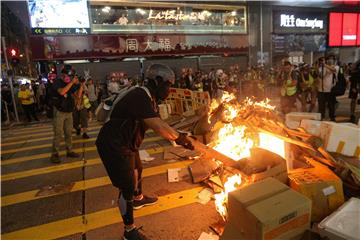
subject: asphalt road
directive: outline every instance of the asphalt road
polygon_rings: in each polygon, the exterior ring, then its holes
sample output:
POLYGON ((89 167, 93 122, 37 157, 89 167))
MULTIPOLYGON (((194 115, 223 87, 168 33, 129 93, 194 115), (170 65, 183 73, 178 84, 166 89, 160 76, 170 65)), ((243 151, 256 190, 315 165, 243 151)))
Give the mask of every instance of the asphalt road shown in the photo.
MULTIPOLYGON (((83 140, 74 135, 74 150, 81 153, 82 157, 78 159, 68 159, 63 156, 62 164, 54 164, 49 161, 51 146, 52 132, 50 123, 39 124, 2 131, 2 146, 1 201, 1 219, 2 239, 122 239, 123 225, 116 204, 118 192, 111 184, 96 151, 94 142, 100 126, 92 121, 90 129, 90 140, 83 140)), ((152 133, 148 133, 142 147, 147 150, 156 159, 144 165, 144 193, 159 196, 159 203, 153 206, 146 207, 135 211, 136 224, 143 227, 144 233, 151 239, 197 239, 203 231, 210 232, 209 225, 216 222, 219 218, 212 201, 205 205, 197 203, 197 193, 203 189, 200 185, 192 184, 190 179, 175 183, 168 183, 167 176, 167 168, 187 167, 190 161, 168 162, 163 160, 163 151, 170 143, 152 133)))
MULTIPOLYGON (((81 154, 81 158, 75 159, 68 159, 62 155, 62 164, 52 164, 49 159, 51 150, 52 128, 50 123, 41 123, 33 125, 13 127, 2 131, 1 148, 1 225, 2 239, 122 239, 123 224, 116 205, 117 191, 111 184, 96 151, 94 142, 100 127, 97 123, 91 122, 89 131, 90 139, 84 140, 77 136, 73 136, 74 150, 81 154)), ((204 187, 191 183, 190 179, 174 183, 168 183, 167 176, 167 169, 171 168, 186 167, 189 161, 172 162, 163 160, 163 151, 170 143, 149 131, 141 149, 146 149, 156 159, 144 165, 144 193, 160 196, 158 204, 135 211, 136 221, 137 226, 143 226, 144 232, 150 239, 159 240, 197 239, 202 232, 211 232, 209 226, 219 220, 219 216, 215 210, 213 200, 204 205, 197 202, 197 194, 204 187)), ((349 99, 341 96, 339 106, 337 110, 337 121, 347 121, 349 117, 349 99)), ((360 113, 358 104, 357 109, 358 118, 360 113)))

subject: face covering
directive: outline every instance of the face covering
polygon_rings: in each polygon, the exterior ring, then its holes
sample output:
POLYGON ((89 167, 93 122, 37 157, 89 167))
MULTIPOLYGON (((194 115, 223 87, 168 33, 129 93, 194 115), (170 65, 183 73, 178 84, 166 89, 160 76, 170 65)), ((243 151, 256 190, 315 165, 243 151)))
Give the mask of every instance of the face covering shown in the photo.
POLYGON ((156 93, 156 95, 157 99, 162 101, 166 99, 168 96, 170 92, 170 87, 171 83, 169 82, 162 82, 158 87, 156 93))

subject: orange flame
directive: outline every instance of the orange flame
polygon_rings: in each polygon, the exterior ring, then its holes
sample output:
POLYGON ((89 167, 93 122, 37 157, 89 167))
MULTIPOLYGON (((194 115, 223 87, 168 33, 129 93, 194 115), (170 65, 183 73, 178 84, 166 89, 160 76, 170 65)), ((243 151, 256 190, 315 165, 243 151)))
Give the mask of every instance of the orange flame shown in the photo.
POLYGON ((216 194, 214 195, 215 199, 215 203, 216 209, 220 214, 223 217, 224 221, 227 215, 227 210, 226 205, 228 198, 228 193, 233 191, 237 189, 237 188, 241 183, 242 182, 240 173, 239 175, 234 175, 228 178, 225 184, 224 185, 224 191, 220 192, 222 193, 216 194))
MULTIPOLYGON (((247 113, 250 107, 250 113, 257 112, 270 112, 275 110, 275 106, 271 106, 269 98, 259 102, 255 101, 251 98, 247 98, 241 103, 234 101, 236 99, 234 95, 225 92, 220 100, 213 100, 210 107, 209 122, 210 124, 210 114, 219 108, 221 104, 223 108, 222 117, 222 121, 226 123, 221 128, 213 139, 208 145, 219 152, 237 161, 241 159, 250 157, 250 149, 255 146, 263 148, 273 152, 284 158, 285 154, 284 141, 274 136, 258 132, 251 132, 245 125, 238 125, 242 120, 234 122, 233 121, 240 117, 242 113, 247 113), (248 136, 258 136, 258 142, 248 136)), ((216 209, 225 220, 227 213, 226 206, 229 192, 235 191, 241 183, 241 174, 229 177, 224 186, 224 191, 215 195, 215 201, 216 209)))
POLYGON ((238 126, 234 127, 231 123, 223 125, 225 126, 219 130, 217 137, 213 142, 209 144, 212 148, 225 155, 237 161, 243 158, 250 156, 250 148, 252 148, 254 144, 252 140, 246 137, 245 133, 246 127, 244 126, 238 126))

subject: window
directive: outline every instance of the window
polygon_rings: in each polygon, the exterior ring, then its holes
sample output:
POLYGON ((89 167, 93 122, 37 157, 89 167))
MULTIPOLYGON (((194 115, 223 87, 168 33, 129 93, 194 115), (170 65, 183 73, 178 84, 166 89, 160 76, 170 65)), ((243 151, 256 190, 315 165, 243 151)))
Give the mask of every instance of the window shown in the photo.
POLYGON ((95 5, 91 6, 92 30, 93 33, 112 33, 110 32, 134 33, 215 33, 219 34, 224 33, 233 33, 246 34, 246 8, 243 6, 233 6, 205 5, 188 5, 180 4, 180 7, 173 4, 167 4, 168 6, 155 7, 151 6, 136 7, 134 6, 105 6, 95 5))

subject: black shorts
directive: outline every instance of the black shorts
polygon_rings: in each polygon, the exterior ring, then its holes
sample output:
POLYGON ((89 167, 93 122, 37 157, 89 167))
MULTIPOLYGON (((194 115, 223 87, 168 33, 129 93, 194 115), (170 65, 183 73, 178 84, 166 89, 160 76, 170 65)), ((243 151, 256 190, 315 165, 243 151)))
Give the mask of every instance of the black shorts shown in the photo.
POLYGON ((142 164, 139 155, 138 151, 125 150, 125 149, 120 150, 112 147, 106 144, 101 144, 96 142, 98 152, 113 185, 121 190, 124 194, 133 196, 135 187, 134 169, 142 170, 142 164))

